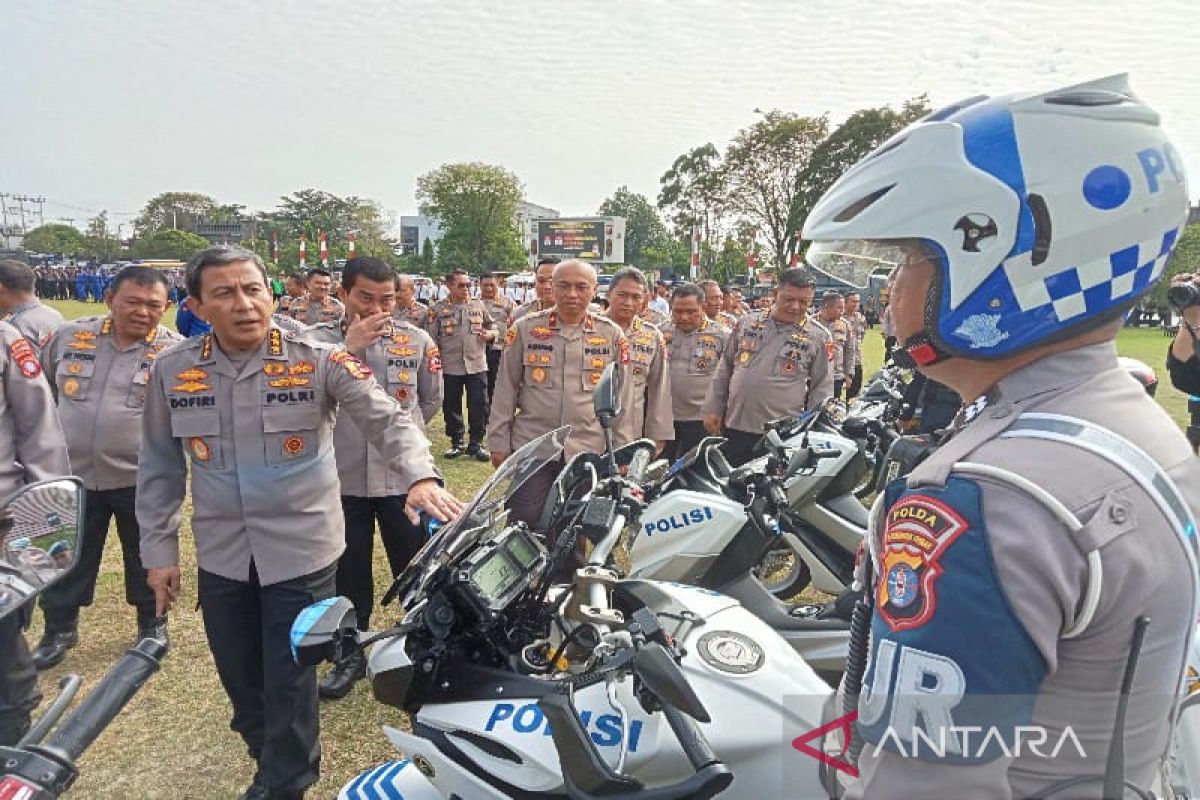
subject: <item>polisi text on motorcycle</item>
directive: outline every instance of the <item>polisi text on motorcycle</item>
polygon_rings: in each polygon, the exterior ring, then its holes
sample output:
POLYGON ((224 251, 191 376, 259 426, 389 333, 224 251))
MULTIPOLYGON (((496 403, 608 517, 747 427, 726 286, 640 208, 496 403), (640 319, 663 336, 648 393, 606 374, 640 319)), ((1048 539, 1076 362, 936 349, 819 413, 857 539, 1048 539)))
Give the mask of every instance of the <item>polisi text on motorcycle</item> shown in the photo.
POLYGON ((656 532, 665 533, 671 530, 686 528, 692 525, 700 524, 713 519, 713 511, 711 507, 705 506, 700 508, 694 508, 669 517, 644 523, 644 533, 649 536, 656 532))
MULTIPOLYGON (((490 732, 502 726, 520 734, 530 734, 539 731, 545 736, 551 736, 550 725, 540 707, 535 702, 517 706, 511 703, 498 703, 493 708, 484 730, 490 732)), ((623 737, 621 718, 614 714, 595 714, 592 710, 580 709, 579 716, 585 730, 589 731, 591 739, 597 746, 606 747, 620 745, 623 737)), ((632 719, 629 728, 629 752, 636 752, 644 724, 642 720, 632 719)))

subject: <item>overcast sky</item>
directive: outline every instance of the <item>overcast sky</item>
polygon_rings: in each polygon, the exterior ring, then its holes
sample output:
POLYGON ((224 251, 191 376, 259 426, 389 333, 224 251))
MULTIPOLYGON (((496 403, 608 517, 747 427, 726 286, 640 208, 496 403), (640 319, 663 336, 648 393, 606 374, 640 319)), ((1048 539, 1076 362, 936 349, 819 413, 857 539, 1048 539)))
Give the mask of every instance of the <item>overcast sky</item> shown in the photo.
POLYGON ((136 2, 109 0, 0 2, 0 192, 47 196, 47 219, 88 216, 106 208, 114 222, 127 221, 152 195, 169 190, 198 191, 257 210, 272 208, 279 196, 305 187, 370 197, 399 214, 415 212, 414 178, 448 161, 477 160, 504 165, 523 179, 527 199, 572 214, 588 214, 621 183, 655 199, 659 178, 678 154, 710 140, 722 148, 736 130, 752 122, 756 106, 842 119, 858 107, 898 103, 926 91, 936 106, 977 93, 1058 86, 1127 70, 1139 95, 1161 112, 1192 174, 1191 196, 1200 191, 1200 8, 1199 0, 939 2, 920 0, 789 0, 778 2, 491 2, 363 0, 352 3, 223 0, 136 2))

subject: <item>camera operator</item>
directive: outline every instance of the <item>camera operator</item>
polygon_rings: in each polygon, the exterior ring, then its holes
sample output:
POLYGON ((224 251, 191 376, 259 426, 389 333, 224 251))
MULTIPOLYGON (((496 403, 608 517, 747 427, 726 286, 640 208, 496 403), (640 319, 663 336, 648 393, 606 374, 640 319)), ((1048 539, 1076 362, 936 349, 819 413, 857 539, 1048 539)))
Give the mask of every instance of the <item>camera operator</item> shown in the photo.
POLYGON ((1200 394, 1200 340, 1197 336, 1200 325, 1200 273, 1180 273, 1172 278, 1172 284, 1168 291, 1168 299, 1172 307, 1180 316, 1180 324, 1167 356, 1167 367, 1174 387, 1190 395, 1188 406, 1190 423, 1186 430, 1186 435, 1194 450, 1200 449, 1200 400, 1196 399, 1200 394))

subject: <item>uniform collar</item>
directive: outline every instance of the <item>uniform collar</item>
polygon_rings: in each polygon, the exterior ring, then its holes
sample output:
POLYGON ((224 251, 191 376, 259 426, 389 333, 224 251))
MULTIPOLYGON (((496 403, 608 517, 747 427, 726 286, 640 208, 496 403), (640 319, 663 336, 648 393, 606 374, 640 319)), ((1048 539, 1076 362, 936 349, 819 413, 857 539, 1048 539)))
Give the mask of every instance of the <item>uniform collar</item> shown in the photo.
MULTIPOLYGON (((206 333, 202 338, 200 351, 196 365, 213 365, 217 372, 236 378, 240 371, 221 351, 212 333, 206 333)), ((265 361, 286 361, 288 348, 284 330, 271 323, 266 339, 260 348, 261 359, 265 361)), ((245 374, 251 374, 254 370, 248 370, 245 374)))
POLYGON ((1001 379, 997 384, 996 388, 1001 396, 1015 403, 1019 403, 1033 397, 1077 385, 1101 373, 1118 367, 1115 341, 1108 341, 1047 355, 1001 379))

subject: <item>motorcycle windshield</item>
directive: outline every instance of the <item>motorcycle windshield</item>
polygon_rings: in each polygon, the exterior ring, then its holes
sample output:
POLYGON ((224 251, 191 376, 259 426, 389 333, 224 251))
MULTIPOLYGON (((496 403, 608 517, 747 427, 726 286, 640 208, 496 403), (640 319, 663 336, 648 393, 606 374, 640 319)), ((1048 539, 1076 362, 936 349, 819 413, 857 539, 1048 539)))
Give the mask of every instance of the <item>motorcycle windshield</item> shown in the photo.
POLYGON ((570 426, 563 426, 537 437, 512 453, 492 476, 483 484, 460 516, 452 522, 438 528, 397 579, 395 588, 405 608, 409 608, 424 595, 424 585, 440 567, 451 563, 471 549, 486 536, 499 532, 492 522, 495 513, 505 507, 508 501, 531 476, 547 464, 561 458, 570 430, 570 426))

